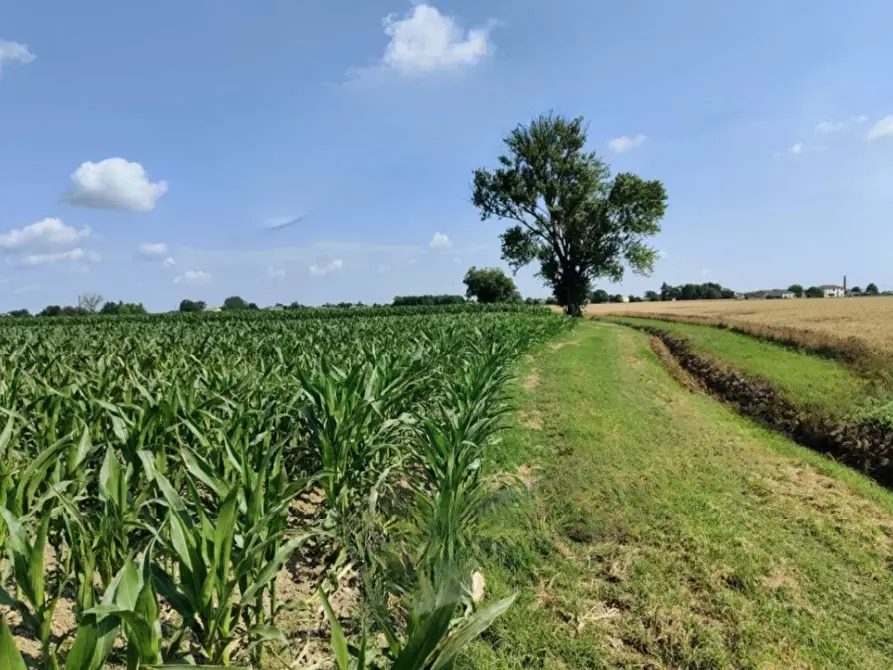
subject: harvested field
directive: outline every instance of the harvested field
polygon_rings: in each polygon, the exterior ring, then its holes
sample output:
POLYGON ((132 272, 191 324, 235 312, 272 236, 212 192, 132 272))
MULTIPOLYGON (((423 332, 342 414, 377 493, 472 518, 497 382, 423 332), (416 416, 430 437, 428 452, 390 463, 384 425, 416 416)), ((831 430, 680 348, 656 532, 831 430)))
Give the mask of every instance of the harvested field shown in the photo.
POLYGON ((893 328, 893 297, 866 297, 862 298, 830 299, 762 300, 722 300, 588 305, 586 315, 625 314, 647 315, 668 314, 680 317, 705 317, 734 324, 740 323, 777 328, 792 328, 821 333, 841 342, 854 337, 883 354, 893 355, 893 339, 889 336, 893 328))

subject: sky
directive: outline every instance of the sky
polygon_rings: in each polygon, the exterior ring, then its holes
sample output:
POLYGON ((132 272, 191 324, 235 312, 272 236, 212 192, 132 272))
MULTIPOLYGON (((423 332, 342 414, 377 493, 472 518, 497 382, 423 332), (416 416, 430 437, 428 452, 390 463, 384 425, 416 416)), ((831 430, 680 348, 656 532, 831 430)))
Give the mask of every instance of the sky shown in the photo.
MULTIPOLYGON (((149 3, 92 0, 76 3, 38 0, 0 5, 0 310, 76 303, 78 294, 97 291, 108 300, 141 301, 153 312, 174 309, 183 297, 217 304, 234 293, 257 303, 389 302, 396 294, 463 293, 462 277, 469 266, 501 266, 499 236, 508 223, 481 220, 470 200, 473 169, 494 166, 507 132, 545 112, 586 118, 590 146, 614 169, 664 181, 670 201, 661 233, 652 242, 662 254, 650 278, 628 274, 621 284, 598 283, 608 291, 640 294, 661 284, 712 281, 740 290, 840 282, 893 288, 893 39, 893 4, 883 0, 638 1, 556 0, 432 0, 433 5, 393 0, 302 2, 295 0, 159 0, 149 3)), ((548 290, 529 267, 515 277, 522 294, 545 298, 548 290)))

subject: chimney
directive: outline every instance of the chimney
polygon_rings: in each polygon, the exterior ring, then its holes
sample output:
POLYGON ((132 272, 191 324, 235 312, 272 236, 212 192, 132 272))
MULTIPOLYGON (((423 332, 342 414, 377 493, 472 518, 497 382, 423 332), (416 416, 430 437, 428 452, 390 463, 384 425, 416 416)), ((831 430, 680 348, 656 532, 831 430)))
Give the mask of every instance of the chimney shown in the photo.
POLYGON ((844 275, 843 280, 844 295, 848 294, 847 293, 847 279, 846 275, 844 275))

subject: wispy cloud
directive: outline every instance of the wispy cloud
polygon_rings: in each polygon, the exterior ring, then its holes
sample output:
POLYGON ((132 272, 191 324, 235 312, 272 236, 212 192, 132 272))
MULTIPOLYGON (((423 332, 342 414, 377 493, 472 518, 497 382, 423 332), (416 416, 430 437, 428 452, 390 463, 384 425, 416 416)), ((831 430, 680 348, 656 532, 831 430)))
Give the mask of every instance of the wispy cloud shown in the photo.
POLYGON ((641 133, 639 133, 633 136, 624 136, 613 139, 608 142, 608 147, 615 153, 623 153, 642 145, 647 141, 648 137, 641 133))
POLYGON ((173 283, 183 283, 195 285, 207 284, 211 282, 214 276, 204 270, 188 270, 184 274, 174 278, 173 283))
POLYGON ((26 45, 12 41, 0 40, 0 74, 2 74, 2 70, 5 64, 16 62, 20 64, 27 64, 32 62, 36 57, 31 53, 26 45))
POLYGON ((847 119, 835 121, 826 120, 817 124, 815 129, 817 133, 828 134, 840 131, 852 126, 864 123, 868 121, 868 117, 864 115, 859 115, 847 119))
POLYGON ((793 155, 801 155, 811 153, 823 152, 828 148, 823 145, 808 145, 802 142, 797 142, 788 148, 785 153, 793 155))
POLYGON ((319 262, 310 266, 309 271, 312 276, 322 276, 342 269, 344 265, 343 261, 339 259, 337 259, 327 262, 319 262))

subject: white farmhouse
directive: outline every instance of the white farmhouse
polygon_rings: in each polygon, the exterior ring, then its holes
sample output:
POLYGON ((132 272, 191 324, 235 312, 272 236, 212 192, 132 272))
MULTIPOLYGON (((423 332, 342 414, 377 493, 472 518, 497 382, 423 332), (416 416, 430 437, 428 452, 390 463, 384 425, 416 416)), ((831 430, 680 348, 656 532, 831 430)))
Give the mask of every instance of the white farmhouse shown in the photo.
POLYGON ((824 298, 837 297, 844 297, 846 294, 846 290, 843 286, 835 285, 821 285, 817 288, 822 289, 824 298))

